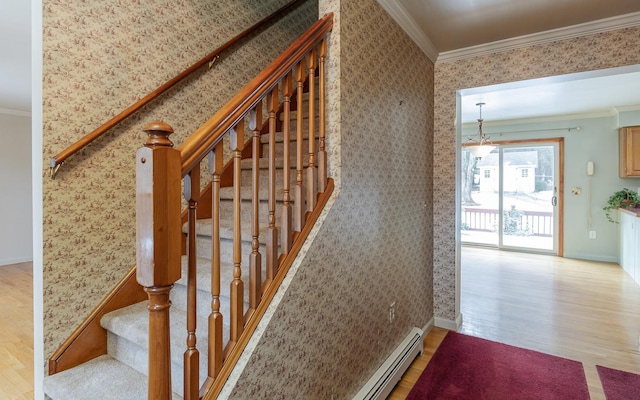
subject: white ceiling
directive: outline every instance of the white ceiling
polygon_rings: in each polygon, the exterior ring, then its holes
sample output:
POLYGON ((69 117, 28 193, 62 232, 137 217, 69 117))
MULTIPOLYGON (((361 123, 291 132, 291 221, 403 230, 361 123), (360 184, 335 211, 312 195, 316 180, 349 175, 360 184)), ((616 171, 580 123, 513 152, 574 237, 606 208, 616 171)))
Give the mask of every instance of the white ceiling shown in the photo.
MULTIPOLYGON (((497 42, 578 24, 583 24, 632 13, 640 12, 640 0, 408 0, 378 0, 383 7, 399 10, 403 17, 399 19, 390 12, 414 39, 422 35, 436 54, 444 55, 490 43, 497 42)), ((474 121, 478 116, 477 102, 484 102, 483 115, 487 121, 522 118, 548 115, 610 112, 615 108, 640 105, 640 68, 617 76, 598 76, 582 75, 495 87, 466 90, 463 94, 463 122, 474 121)), ((21 113, 31 111, 31 63, 30 1, 24 0, 0 0, 0 108, 0 112, 11 110, 21 113)))
POLYGON ((640 108, 640 66, 633 66, 602 71, 561 76, 466 90, 461 91, 462 99, 462 123, 475 122, 479 115, 478 103, 483 102, 482 115, 486 122, 558 116, 571 116, 579 114, 602 115, 612 115, 617 112, 640 108))

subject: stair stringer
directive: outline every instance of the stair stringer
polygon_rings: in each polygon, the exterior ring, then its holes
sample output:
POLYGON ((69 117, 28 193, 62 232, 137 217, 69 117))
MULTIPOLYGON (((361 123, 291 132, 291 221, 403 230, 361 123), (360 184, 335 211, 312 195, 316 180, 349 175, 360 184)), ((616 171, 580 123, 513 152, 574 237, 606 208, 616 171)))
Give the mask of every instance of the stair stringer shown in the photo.
MULTIPOLYGON (((223 386, 214 386, 202 396, 202 400, 227 399, 234 388, 252 356, 275 313, 289 288, 290 284, 297 273, 323 224, 330 212, 341 190, 333 187, 333 180, 329 179, 326 192, 320 195, 316 209, 309 219, 313 221, 313 214, 317 214, 315 223, 305 226, 300 234, 307 235, 295 257, 288 267, 278 273, 275 280, 276 288, 270 301, 263 300, 261 304, 266 308, 262 316, 255 324, 253 331, 236 363, 228 373, 228 379, 217 379, 216 382, 224 382, 223 386)), ((224 375, 224 370, 219 374, 224 375)), ((224 378, 223 375, 217 378, 224 378)))

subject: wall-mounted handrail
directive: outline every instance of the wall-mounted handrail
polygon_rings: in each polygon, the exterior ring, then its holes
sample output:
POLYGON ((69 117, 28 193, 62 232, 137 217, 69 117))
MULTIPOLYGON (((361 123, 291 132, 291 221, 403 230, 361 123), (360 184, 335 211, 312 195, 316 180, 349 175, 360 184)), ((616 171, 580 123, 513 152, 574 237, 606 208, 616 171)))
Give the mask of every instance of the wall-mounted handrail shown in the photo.
POLYGON ((293 0, 271 14, 237 35, 176 76, 115 116, 97 128, 50 159, 50 175, 51 179, 55 179, 57 172, 64 162, 71 156, 75 154, 125 119, 160 95, 168 90, 198 69, 208 63, 212 64, 225 51, 243 39, 270 23, 279 18, 306 0, 293 0))

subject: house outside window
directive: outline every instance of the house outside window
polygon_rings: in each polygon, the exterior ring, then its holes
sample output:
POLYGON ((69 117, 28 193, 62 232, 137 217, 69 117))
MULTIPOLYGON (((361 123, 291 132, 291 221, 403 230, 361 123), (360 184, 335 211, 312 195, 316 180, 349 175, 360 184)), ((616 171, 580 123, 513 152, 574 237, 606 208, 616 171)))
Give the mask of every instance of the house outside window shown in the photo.
POLYGON ((500 161, 498 153, 491 153, 479 161, 477 166, 480 169, 481 177, 479 188, 480 192, 498 192, 500 183, 499 180, 501 173, 503 174, 503 188, 504 192, 513 193, 533 193, 535 190, 535 170, 538 165, 538 155, 536 150, 523 149, 515 151, 504 151, 503 167, 501 172, 499 163, 500 161))

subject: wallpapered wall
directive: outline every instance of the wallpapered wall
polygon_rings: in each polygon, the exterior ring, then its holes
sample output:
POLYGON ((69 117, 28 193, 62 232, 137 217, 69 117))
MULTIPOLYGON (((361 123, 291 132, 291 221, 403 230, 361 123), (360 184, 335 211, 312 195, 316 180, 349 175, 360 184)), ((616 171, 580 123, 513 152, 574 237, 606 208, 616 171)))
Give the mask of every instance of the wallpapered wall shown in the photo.
MULTIPOLYGON (((48 179, 48 171, 43 171, 44 263, 44 315, 45 359, 56 349, 135 263, 135 177, 134 154, 146 139, 142 129, 149 121, 162 120, 172 125, 176 133, 172 137, 176 145, 201 124, 317 19, 317 1, 309 1, 280 22, 263 32, 237 51, 218 61, 210 71, 203 69, 187 82, 131 117, 64 165, 55 181, 48 179)), ((216 48, 289 1, 235 0, 216 1, 198 0, 124 2, 117 0, 82 2, 70 0, 44 0, 43 5, 43 116, 44 126, 43 149, 44 165, 48 165, 51 157, 197 61, 216 48)))
POLYGON ((636 27, 533 46, 455 62, 436 64, 435 73, 434 182, 433 200, 434 210, 434 297, 435 316, 453 321, 459 312, 455 306, 455 228, 455 158, 456 150, 454 121, 456 116, 456 90, 523 80, 636 64, 640 63, 640 28, 636 27))
POLYGON ((337 198, 252 355, 229 397, 233 399, 347 399, 354 395, 414 325, 422 328, 433 315, 432 305, 431 162, 433 107, 433 65, 428 59, 374 0, 320 0, 320 14, 333 11, 336 16, 329 54, 329 68, 339 68, 339 72, 330 71, 329 90, 334 91, 327 108, 339 113, 341 143, 331 143, 331 164, 341 163, 341 187, 337 198), (396 302, 396 320, 393 325, 388 322, 389 304, 396 302))

